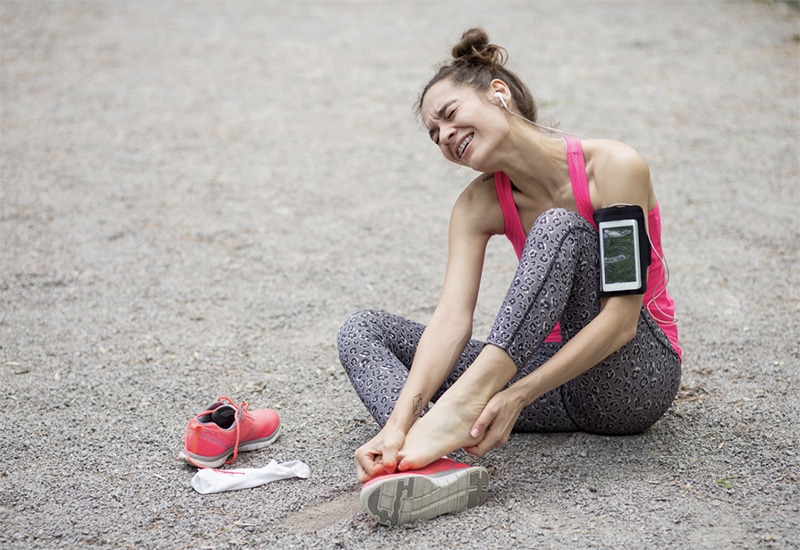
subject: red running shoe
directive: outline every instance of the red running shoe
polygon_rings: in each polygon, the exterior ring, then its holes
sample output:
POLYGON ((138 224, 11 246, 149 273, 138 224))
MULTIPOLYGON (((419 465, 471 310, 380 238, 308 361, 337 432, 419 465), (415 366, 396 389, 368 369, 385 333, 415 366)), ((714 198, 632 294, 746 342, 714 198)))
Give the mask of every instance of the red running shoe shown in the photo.
POLYGON ((190 421, 185 431, 184 449, 179 458, 199 468, 216 468, 224 464, 230 464, 236 460, 239 451, 255 450, 270 445, 280 434, 280 418, 278 413, 271 409, 258 409, 249 411, 247 402, 237 405, 229 398, 223 396, 190 421))
POLYGON ((440 515, 457 512, 480 505, 485 502, 488 496, 488 471, 482 467, 475 467, 444 457, 421 469, 382 475, 367 482, 361 489, 360 500, 362 508, 379 523, 391 526, 396 526, 420 520, 428 520, 440 515))

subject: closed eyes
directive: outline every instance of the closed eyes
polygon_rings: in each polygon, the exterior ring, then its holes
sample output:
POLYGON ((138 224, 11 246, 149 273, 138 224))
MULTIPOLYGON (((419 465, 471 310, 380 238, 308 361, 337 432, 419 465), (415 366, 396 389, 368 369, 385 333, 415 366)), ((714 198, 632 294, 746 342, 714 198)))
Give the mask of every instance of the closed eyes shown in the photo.
MULTIPOLYGON (((431 139, 435 144, 439 145, 439 136, 438 127, 430 130, 429 135, 431 139)), ((444 117, 437 117, 439 118, 443 118, 447 121, 451 121, 455 113, 456 109, 451 109, 444 114, 444 117)), ((440 113, 444 111, 443 109, 440 113)))
MULTIPOLYGON (((442 106, 437 113, 434 118, 440 120, 444 119, 448 121, 451 120, 456 110, 453 106, 455 99, 451 99, 442 106)), ((438 145, 439 141, 438 127, 430 128, 429 135, 431 140, 438 145)))

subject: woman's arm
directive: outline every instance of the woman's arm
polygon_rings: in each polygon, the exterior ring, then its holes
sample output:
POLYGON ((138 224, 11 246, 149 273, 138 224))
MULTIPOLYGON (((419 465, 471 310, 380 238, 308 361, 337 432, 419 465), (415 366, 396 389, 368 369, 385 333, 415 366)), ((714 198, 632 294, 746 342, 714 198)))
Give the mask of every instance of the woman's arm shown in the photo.
POLYGON ((437 306, 420 340, 408 379, 389 420, 394 426, 407 431, 452 370, 472 334, 473 315, 477 301, 486 247, 490 236, 487 212, 493 209, 486 192, 486 175, 472 183, 457 200, 451 215, 449 230, 449 255, 442 290, 437 306))
POLYGON ((392 413, 378 436, 356 452, 356 460, 361 469, 358 473, 363 480, 383 471, 393 472, 397 462, 397 453, 402 446, 404 438, 434 394, 450 374, 471 336, 474 311, 476 306, 487 243, 492 234, 503 231, 503 217, 495 195, 492 175, 484 175, 473 181, 457 200, 450 218, 448 260, 441 294, 436 308, 420 340, 408 378, 398 398, 392 413))

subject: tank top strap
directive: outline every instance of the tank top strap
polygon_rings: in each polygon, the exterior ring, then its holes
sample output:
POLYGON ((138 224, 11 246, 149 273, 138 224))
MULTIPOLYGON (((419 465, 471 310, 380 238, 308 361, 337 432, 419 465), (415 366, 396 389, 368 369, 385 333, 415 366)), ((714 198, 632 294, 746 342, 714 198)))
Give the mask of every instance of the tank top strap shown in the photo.
POLYGON ((569 136, 564 136, 569 171, 572 188, 579 214, 592 224, 593 227, 597 227, 593 217, 594 209, 591 203, 585 165, 584 155, 581 143, 579 139, 569 136))
POLYGON ((510 178, 503 172, 496 172, 494 180, 497 195, 504 217, 505 234, 511 243, 519 259, 520 258, 527 239, 527 238, 513 198, 513 193, 510 178))

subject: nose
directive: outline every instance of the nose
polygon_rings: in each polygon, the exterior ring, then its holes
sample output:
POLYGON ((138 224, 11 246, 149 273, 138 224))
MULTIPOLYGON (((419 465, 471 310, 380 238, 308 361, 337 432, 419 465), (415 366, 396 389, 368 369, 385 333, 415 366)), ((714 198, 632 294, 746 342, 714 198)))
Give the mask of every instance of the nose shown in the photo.
POLYGON ((445 152, 449 150, 453 143, 456 138, 457 133, 455 128, 451 125, 444 125, 440 127, 440 137, 439 142, 441 149, 445 152))
POLYGON ((442 141, 446 144, 448 144, 454 139, 456 132, 455 128, 451 125, 445 125, 440 128, 440 141, 442 141))

